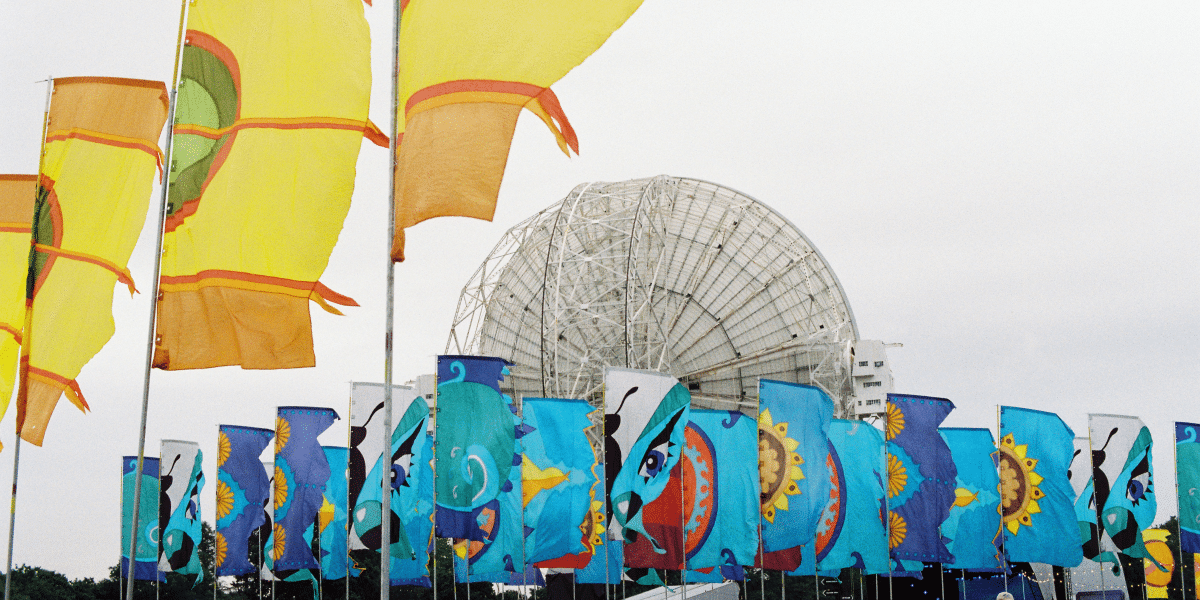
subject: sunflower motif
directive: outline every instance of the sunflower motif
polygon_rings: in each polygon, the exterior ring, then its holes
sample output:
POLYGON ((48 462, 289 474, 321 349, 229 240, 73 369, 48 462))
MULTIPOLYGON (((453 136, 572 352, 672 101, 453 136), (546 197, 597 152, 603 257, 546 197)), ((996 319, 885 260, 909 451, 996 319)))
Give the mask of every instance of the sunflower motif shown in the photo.
POLYGON ((227 553, 227 543, 221 532, 216 532, 214 539, 215 552, 214 561, 215 565, 220 566, 223 564, 227 553))
POLYGON ((886 418, 885 439, 889 441, 893 439, 903 431, 905 427, 905 421, 903 412, 893 402, 888 401, 886 407, 886 418))
POLYGON ((806 478, 801 467, 804 462, 803 458, 795 451, 799 444, 797 440, 788 437, 788 422, 775 423, 769 409, 760 411, 758 422, 760 493, 760 507, 763 517, 773 523, 776 510, 788 510, 788 496, 800 494, 799 481, 806 478))
POLYGON ((277 510, 287 502, 289 491, 289 486, 286 475, 280 466, 275 466, 274 481, 274 508, 277 510))
POLYGON ((226 482, 218 479, 217 483, 216 498, 216 516, 217 520, 222 520, 229 514, 233 507, 234 503, 234 495, 233 491, 226 482))
POLYGON ((223 466, 229 457, 231 450, 231 443, 224 431, 220 431, 218 438, 218 451, 217 460, 218 467, 223 466))
POLYGON ((283 556, 286 543, 286 533, 284 528, 280 523, 275 523, 273 530, 273 541, 272 556, 274 561, 278 561, 283 556))
POLYGON ((290 436, 290 426, 287 420, 277 416, 276 424, 275 447, 275 453, 278 455, 285 447, 290 436))
POLYGON ((907 531, 907 525, 904 519, 895 512, 889 511, 889 548, 894 549, 902 543, 906 537, 907 531))
POLYGON ((599 501, 593 500, 587 517, 580 527, 585 542, 591 550, 603 544, 603 534, 605 531, 603 509, 603 503, 599 501))
POLYGON ((896 456, 889 452, 887 455, 887 469, 888 497, 893 498, 900 494, 906 487, 908 480, 908 476, 907 471, 902 461, 896 456))
POLYGON ((998 458, 1000 482, 999 489, 1001 500, 998 509, 1002 516, 1003 525, 1012 534, 1017 535, 1020 525, 1032 526, 1032 515, 1042 512, 1037 501, 1045 496, 1038 486, 1043 481, 1043 477, 1034 471, 1039 461, 1026 456, 1027 444, 1016 444, 1011 433, 1003 437, 999 446, 998 458))

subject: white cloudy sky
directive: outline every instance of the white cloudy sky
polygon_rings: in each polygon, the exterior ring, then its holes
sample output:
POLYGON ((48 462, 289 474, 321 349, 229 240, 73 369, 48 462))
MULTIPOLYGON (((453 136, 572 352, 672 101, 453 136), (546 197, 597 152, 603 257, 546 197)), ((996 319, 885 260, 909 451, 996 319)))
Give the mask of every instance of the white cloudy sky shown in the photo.
MULTIPOLYGON (((1170 440, 1172 420, 1198 421, 1200 264, 1200 4, 1193 2, 863 2, 647 0, 603 48, 554 87, 581 140, 581 156, 564 158, 541 123, 527 114, 519 123, 494 224, 449 218, 424 224, 409 232, 408 261, 397 268, 397 381, 432 371, 463 283, 507 228, 562 197, 576 184, 668 174, 709 180, 747 193, 783 213, 815 243, 840 277, 864 337, 905 344, 890 354, 898 391, 948 397, 959 406, 946 425, 994 427, 997 403, 1053 410, 1082 435, 1088 412, 1137 414, 1156 436, 1160 520, 1175 512, 1170 440)), ((345 413, 349 380, 382 380, 387 152, 364 145, 353 206, 323 282, 363 304, 340 318, 314 310, 318 368, 254 373, 230 368, 186 373, 153 373, 148 435, 152 455, 160 438, 197 439, 206 453, 205 515, 211 515, 216 424, 270 425, 276 405, 326 405, 345 413)), ((94 410, 85 417, 64 401, 50 424, 44 448, 23 447, 15 560, 80 577, 102 577, 118 557, 119 457, 136 451, 149 298, 130 299, 121 289, 115 295, 116 336, 77 378, 94 410)), ((168 80, 172 64, 179 8, 173 2, 48 0, 0 4, 0 172, 35 172, 46 76, 104 75, 168 80)), ((376 52, 372 118, 387 127, 390 7, 367 8, 376 52)), ((129 266, 142 289, 151 275, 152 236, 146 232, 129 266)), ((0 424, 1 465, 10 464, 12 416, 0 424)), ((345 444, 344 420, 321 440, 345 444)), ((10 469, 0 466, 0 489, 8 489, 10 469)))

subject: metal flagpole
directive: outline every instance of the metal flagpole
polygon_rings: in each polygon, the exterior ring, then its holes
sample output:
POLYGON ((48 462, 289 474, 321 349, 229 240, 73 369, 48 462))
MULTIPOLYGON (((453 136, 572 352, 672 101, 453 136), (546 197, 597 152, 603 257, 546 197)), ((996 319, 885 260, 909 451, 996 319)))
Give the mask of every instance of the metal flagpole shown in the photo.
MULTIPOLYGON (((388 458, 385 463, 390 466, 392 426, 392 392, 395 264, 391 257, 390 249, 395 237, 395 180, 398 144, 398 58, 401 17, 401 0, 393 0, 394 19, 392 64, 392 125, 389 143, 388 222, 388 236, 385 246, 387 255, 384 379, 384 456, 388 458)), ((382 469, 381 555, 380 574, 380 600, 390 599, 391 488, 391 468, 382 469)))
MULTIPOLYGON (((1180 586, 1181 592, 1186 598, 1186 582, 1183 576, 1183 565, 1184 563, 1182 541, 1182 510, 1177 501, 1177 528, 1176 535, 1178 548, 1179 560, 1177 569, 1180 574, 1180 586)), ((1178 433, 1177 429, 1174 436, 1176 442, 1173 445, 1173 462, 1175 466, 1175 478, 1176 498, 1178 502, 1179 496, 1178 465, 1177 453, 1178 433)))
MULTIPOLYGON (((5 587, 4 600, 10 600, 12 561, 15 533, 15 516, 20 449, 21 445, 20 426, 16 430, 10 504, 9 543, 7 554, 7 565, 5 573, 5 587)), ((22 357, 19 361, 18 408, 26 401, 28 385, 29 350, 32 337, 31 332, 32 314, 27 308, 24 322, 22 343, 20 349, 22 357)), ((38 164, 38 183, 42 172, 45 152, 45 141, 48 131, 48 116, 53 86, 53 77, 48 76, 38 164)), ((140 482, 140 478, 135 476, 135 481, 140 482)))
POLYGON ((350 537, 350 524, 353 513, 353 507, 350 503, 349 480, 349 462, 351 447, 351 431, 353 416, 353 385, 351 382, 351 392, 348 398, 348 404, 346 414, 352 416, 347 421, 347 462, 344 466, 344 474, 347 483, 346 488, 345 506, 347 517, 345 527, 346 556, 345 599, 349 600, 350 579, 354 562, 350 555, 350 549, 349 545, 350 537))
MULTIPOLYGON (((1005 593, 1009 591, 1008 587, 1009 571, 1005 537, 1003 534, 1004 525, 1003 520, 1003 512, 1001 506, 1001 530, 999 533, 1001 544, 1002 571, 1004 582, 1005 593)), ((997 456, 999 456, 1002 435, 1001 422, 1001 407, 997 403, 997 423, 996 444, 997 456)), ((997 460, 997 474, 999 478, 999 460, 997 460)), ((1003 498, 999 502, 1003 503, 1003 498)))
MULTIPOLYGON (((143 390, 139 431, 138 454, 131 525, 134 529, 139 521, 139 508, 145 447, 146 428, 156 332, 157 301, 159 293, 161 262, 165 220, 168 203, 173 137, 173 130, 186 20, 187 0, 182 0, 177 37, 177 47, 170 88, 168 117, 166 123, 166 143, 160 190, 160 203, 157 210, 156 240, 150 298, 151 304, 149 318, 143 390)), ((130 556, 131 566, 135 556, 136 538, 131 534, 130 556)), ((133 600, 134 585, 127 587, 126 600, 133 600)))
MULTIPOLYGON (((893 576, 891 550, 891 517, 889 497, 885 474, 884 492, 885 514, 883 515, 885 530, 885 545, 887 549, 888 579, 888 586, 889 600, 894 597, 893 588, 893 576)), ((883 459, 884 473, 887 474, 887 447, 885 442, 883 449, 883 459)), ((887 426, 885 421, 885 430, 887 426)))

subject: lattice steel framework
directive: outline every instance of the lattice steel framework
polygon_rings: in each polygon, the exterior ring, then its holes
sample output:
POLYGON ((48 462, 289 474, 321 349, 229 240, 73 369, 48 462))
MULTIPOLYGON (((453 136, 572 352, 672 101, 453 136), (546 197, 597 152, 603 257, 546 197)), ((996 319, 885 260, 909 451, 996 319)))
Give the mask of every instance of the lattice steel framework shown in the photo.
POLYGON ((519 395, 600 399, 604 366, 632 367, 669 372, 687 383, 697 404, 725 408, 754 403, 758 377, 820 385, 837 401, 840 416, 852 417, 851 348, 858 335, 853 315, 836 276, 811 242, 784 217, 760 202, 728 188, 693 179, 662 176, 616 183, 593 183, 577 186, 567 197, 509 230, 463 288, 447 345, 447 353, 500 356, 513 362, 513 389, 519 395))

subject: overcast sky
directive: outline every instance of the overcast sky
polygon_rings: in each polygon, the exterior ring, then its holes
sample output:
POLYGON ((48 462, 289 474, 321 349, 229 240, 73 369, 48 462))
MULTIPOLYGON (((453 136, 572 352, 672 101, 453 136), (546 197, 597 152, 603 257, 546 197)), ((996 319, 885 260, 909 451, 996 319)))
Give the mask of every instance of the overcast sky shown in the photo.
MULTIPOLYGON (((463 284, 507 229, 588 181, 616 181, 662 174, 700 178, 739 190, 780 211, 811 239, 837 273, 864 337, 904 344, 889 353, 898 392, 947 397, 958 406, 945 425, 995 428, 998 403, 1054 411, 1083 436, 1089 412, 1139 415, 1155 436, 1160 521, 1175 513, 1171 422, 1199 421, 1200 293, 1200 4, 1190 0, 1149 3, 1077 2, 921 3, 647 0, 598 52, 553 87, 580 138, 581 156, 567 159, 539 120, 527 113, 519 121, 494 223, 455 218, 430 221, 408 232, 407 262, 397 266, 396 381, 434 371, 463 284)), ((198 440, 206 457, 202 517, 212 522, 218 423, 271 427, 276 405, 329 405, 344 417, 321 440, 345 445, 349 381, 382 381, 387 177, 387 151, 363 144, 353 205, 322 282, 363 305, 338 318, 313 307, 317 368, 259 373, 232 368, 153 374, 147 452, 156 456, 160 438, 198 440)), ((61 401, 41 448, 23 446, 14 562, 42 566, 73 577, 103 577, 119 557, 119 457, 135 453, 150 303, 146 293, 131 300, 122 285, 113 296, 117 334, 77 378, 93 410, 87 416, 61 401)), ((180 7, 170 2, 45 0, 0 3, 0 172, 35 173, 46 76, 100 75, 170 80, 180 7)), ((379 0, 368 10, 374 49, 373 120, 388 128, 391 3, 379 0)), ((149 289, 153 249, 152 224, 144 233, 129 265, 141 290, 149 289)), ((10 484, 13 414, 0 425, 0 490, 10 484)))

